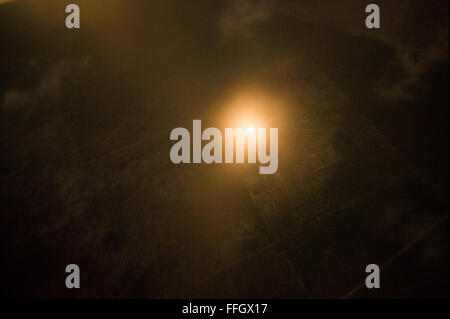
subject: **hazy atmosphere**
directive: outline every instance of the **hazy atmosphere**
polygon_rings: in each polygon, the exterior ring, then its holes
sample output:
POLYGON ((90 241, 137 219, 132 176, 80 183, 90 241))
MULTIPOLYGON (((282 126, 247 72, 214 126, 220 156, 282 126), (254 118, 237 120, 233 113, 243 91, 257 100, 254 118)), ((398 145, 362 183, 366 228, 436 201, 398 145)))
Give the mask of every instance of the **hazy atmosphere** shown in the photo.
POLYGON ((381 10, 381 29, 366 29, 365 1, 249 1, 186 1, 76 0, 81 10, 81 29, 66 29, 65 1, 0 0, 0 236, 2 295, 11 298, 364 298, 415 298, 448 297, 448 1, 378 0, 381 10), (278 128, 279 152, 278 171, 272 175, 258 175, 258 164, 173 164, 169 158, 171 129, 181 127, 192 130, 192 120, 201 119, 204 128, 248 126, 278 128), (378 264, 382 271, 382 289, 361 289, 367 264, 378 264), (81 266, 81 289, 65 289, 65 266, 72 263, 81 266))

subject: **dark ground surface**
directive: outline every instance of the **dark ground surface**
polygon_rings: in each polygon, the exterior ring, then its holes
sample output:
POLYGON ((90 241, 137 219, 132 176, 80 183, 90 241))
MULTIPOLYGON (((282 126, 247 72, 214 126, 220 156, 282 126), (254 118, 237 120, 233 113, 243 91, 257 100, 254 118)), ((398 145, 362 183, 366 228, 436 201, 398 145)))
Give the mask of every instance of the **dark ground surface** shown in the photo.
POLYGON ((0 146, 1 252, 2 296, 13 297, 87 298, 132 297, 162 298, 185 297, 319 298, 356 297, 371 298, 448 297, 448 2, 402 1, 382 7, 385 21, 391 13, 397 22, 373 35, 362 29, 364 13, 360 3, 333 20, 327 18, 327 10, 334 10, 335 0, 318 7, 287 2, 274 8, 244 1, 251 9, 232 9, 225 3, 214 2, 149 4, 145 2, 117 1, 104 8, 99 2, 79 1, 82 12, 82 28, 76 32, 64 29, 64 5, 56 1, 16 2, 0 5, 0 146), (222 103, 234 92, 249 87, 283 102, 269 111, 271 122, 279 128, 279 169, 277 175, 259 175, 254 165, 175 165, 169 161, 169 132, 178 125, 190 129, 194 118, 201 118, 205 125, 217 126, 222 103), (81 267, 81 290, 66 290, 64 267, 73 262, 81 267), (381 290, 365 289, 365 266, 372 263, 381 265, 381 290), (357 26, 345 23, 353 18, 357 26))

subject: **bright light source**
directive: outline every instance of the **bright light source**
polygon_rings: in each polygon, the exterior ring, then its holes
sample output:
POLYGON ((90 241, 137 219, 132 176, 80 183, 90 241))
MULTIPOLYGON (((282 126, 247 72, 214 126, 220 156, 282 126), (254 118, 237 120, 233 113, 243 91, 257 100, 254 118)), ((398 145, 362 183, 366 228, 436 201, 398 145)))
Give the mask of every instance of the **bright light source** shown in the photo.
POLYGON ((275 94, 271 94, 268 90, 256 89, 252 88, 248 89, 238 89, 230 95, 230 97, 224 100, 219 107, 216 107, 216 117, 213 121, 219 123, 217 125, 223 128, 243 128, 245 133, 254 135, 258 133, 258 128, 285 127, 289 121, 284 117, 287 106, 286 99, 275 94))

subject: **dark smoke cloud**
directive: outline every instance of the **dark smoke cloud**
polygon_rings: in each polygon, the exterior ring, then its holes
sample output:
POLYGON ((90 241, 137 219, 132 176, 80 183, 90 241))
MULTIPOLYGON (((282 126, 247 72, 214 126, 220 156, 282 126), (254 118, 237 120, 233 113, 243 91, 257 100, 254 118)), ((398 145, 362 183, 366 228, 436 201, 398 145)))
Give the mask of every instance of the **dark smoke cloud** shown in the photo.
MULTIPOLYGON (((53 65, 46 71, 42 74, 39 80, 33 88, 23 89, 9 88, 4 94, 2 101, 1 107, 3 111, 10 111, 31 110, 44 98, 54 99, 58 98, 64 81, 73 79, 86 69, 89 64, 89 58, 84 58, 80 60, 63 59, 53 65)), ((35 64, 31 60, 30 65, 35 64)))

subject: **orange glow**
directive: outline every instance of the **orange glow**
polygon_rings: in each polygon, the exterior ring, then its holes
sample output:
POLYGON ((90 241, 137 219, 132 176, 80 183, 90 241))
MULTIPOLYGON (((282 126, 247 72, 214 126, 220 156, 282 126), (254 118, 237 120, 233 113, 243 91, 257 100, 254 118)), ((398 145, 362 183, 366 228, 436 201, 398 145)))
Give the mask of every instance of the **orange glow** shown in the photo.
POLYGON ((223 105, 220 114, 220 126, 232 128, 241 128, 245 129, 247 133, 256 133, 256 128, 263 128, 278 127, 283 123, 282 119, 284 106, 282 100, 260 90, 244 90, 236 93, 226 102, 223 105))

